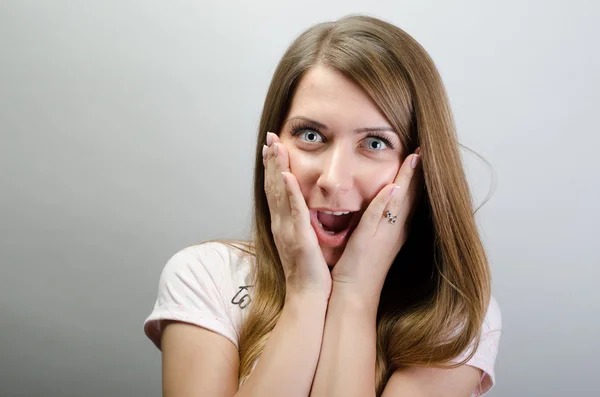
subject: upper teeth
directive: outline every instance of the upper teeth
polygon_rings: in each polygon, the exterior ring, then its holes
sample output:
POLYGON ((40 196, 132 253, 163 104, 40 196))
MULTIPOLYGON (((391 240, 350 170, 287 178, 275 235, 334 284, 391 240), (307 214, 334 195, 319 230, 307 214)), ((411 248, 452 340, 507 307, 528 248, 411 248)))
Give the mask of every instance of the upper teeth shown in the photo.
POLYGON ((341 211, 339 212, 325 211, 321 211, 326 214, 341 215, 348 214, 351 212, 349 211, 345 212, 341 211))

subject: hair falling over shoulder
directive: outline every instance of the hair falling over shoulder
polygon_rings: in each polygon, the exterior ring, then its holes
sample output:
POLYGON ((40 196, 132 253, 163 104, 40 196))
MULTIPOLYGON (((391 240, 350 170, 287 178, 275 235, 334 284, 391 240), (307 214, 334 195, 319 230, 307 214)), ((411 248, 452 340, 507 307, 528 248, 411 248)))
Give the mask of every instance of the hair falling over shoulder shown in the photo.
POLYGON ((285 295, 285 278, 272 235, 270 214, 264 190, 262 148, 268 131, 280 131, 297 85, 305 72, 313 66, 320 64, 335 68, 362 87, 373 99, 400 135, 405 151, 411 153, 420 145, 422 154, 425 188, 407 240, 391 267, 382 290, 377 319, 377 357, 376 374, 377 396, 381 393, 392 373, 400 367, 425 365, 452 366, 449 361, 461 355, 470 345, 479 343, 479 332, 490 300, 490 273, 486 255, 476 225, 471 195, 462 163, 453 119, 444 85, 432 59, 417 41, 398 27, 376 18, 364 16, 349 16, 336 21, 317 24, 304 32, 290 45, 277 67, 268 90, 258 131, 254 179, 253 233, 250 244, 240 248, 247 254, 252 255, 256 265, 253 270, 253 298, 248 317, 240 336, 240 380, 244 381, 249 375, 282 311, 285 295))

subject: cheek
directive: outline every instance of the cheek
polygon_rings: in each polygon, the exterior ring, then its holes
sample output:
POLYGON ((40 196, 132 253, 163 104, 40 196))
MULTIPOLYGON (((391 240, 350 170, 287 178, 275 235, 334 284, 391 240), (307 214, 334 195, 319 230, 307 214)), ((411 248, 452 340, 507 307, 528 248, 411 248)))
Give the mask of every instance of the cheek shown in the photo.
POLYGON ((314 178, 316 166, 314 159, 307 155, 301 151, 292 149, 288 149, 289 156, 289 160, 290 172, 295 176, 299 183, 301 188, 311 183, 314 178))
POLYGON ((382 188, 391 183, 393 183, 400 168, 400 160, 392 162, 388 162, 384 164, 375 164, 369 167, 362 167, 360 174, 357 175, 355 179, 356 183, 361 191, 363 196, 369 200, 372 200, 379 192, 382 188))

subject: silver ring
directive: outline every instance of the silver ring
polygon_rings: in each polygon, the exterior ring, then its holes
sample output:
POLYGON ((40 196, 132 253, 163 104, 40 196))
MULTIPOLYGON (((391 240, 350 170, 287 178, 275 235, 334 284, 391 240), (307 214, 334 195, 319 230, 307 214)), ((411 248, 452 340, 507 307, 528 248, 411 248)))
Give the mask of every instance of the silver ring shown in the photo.
POLYGON ((382 215, 388 219, 388 223, 393 224, 395 224, 397 219, 397 216, 393 216, 389 210, 383 213, 385 214, 382 215))

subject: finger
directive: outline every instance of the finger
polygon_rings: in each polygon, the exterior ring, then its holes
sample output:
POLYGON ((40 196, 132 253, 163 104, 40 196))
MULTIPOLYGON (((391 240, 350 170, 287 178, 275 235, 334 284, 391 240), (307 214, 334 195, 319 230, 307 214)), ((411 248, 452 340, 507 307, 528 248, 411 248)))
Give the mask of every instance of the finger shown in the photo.
POLYGON ((281 172, 286 171, 290 171, 289 164, 289 153, 287 149, 283 143, 278 142, 274 142, 273 145, 274 150, 276 153, 276 163, 278 167, 278 171, 281 172))
POLYGON ((409 189, 407 195, 407 202, 411 204, 409 204, 409 213, 407 219, 407 224, 411 223, 422 197, 424 190, 425 186, 423 169, 422 162, 422 158, 420 158, 419 163, 411 180, 409 189))
POLYGON ((281 172, 282 180, 286 188, 287 195, 289 199, 290 210, 289 215, 296 228, 303 228, 310 227, 310 214, 298 182, 294 175, 289 172, 281 172))
POLYGON ((418 166, 419 155, 413 154, 405 159, 397 175, 393 185, 389 185, 382 189, 372 201, 365 212, 357 229, 362 227, 365 233, 371 235, 375 234, 386 211, 390 211, 391 215, 396 217, 395 223, 404 223, 409 210, 406 203, 407 199, 407 193, 416 170, 411 165, 413 159, 417 161, 416 166, 418 166))
POLYGON ((289 160, 287 151, 284 146, 276 139, 274 134, 268 133, 272 135, 270 136, 271 147, 266 149, 267 157, 265 188, 272 216, 272 220, 276 223, 283 220, 289 216, 290 208, 285 186, 281 177, 281 171, 289 171, 289 160))
POLYGON ((415 152, 406 157, 398 172, 394 181, 394 183, 399 186, 408 188, 408 186, 411 180, 412 176, 415 172, 416 168, 413 167, 413 165, 418 166, 420 162, 421 155, 415 152))
POLYGON ((280 143, 281 141, 279 137, 279 136, 274 133, 269 133, 271 134, 272 142, 275 143, 280 143))
POLYGON ((395 184, 391 184, 384 187, 371 202, 363 214, 354 234, 364 234, 368 236, 374 235, 383 216, 384 210, 393 197, 399 194, 397 190, 401 189, 395 184))
POLYGON ((273 168, 272 166, 274 183, 275 184, 274 195, 281 220, 289 219, 290 209, 289 199, 286 193, 286 187, 283 179, 281 175, 283 171, 289 172, 289 162, 288 153, 284 145, 279 142, 274 142, 273 145, 273 168))
POLYGON ((400 169, 396 178, 395 183, 399 188, 384 211, 390 211, 391 215, 396 217, 396 223, 404 224, 407 220, 414 209, 417 199, 417 189, 421 179, 420 155, 415 153, 407 157, 400 169))
POLYGON ((268 149, 273 147, 273 144, 280 141, 279 137, 275 134, 271 132, 267 132, 266 137, 265 145, 263 145, 263 164, 266 168, 267 163, 267 159, 266 152, 268 149))
POLYGON ((267 134, 268 138, 267 141, 271 145, 262 147, 265 154, 263 161, 265 166, 264 175, 264 188, 271 214, 272 220, 277 216, 278 201, 276 196, 277 182, 277 177, 276 170, 277 166, 275 160, 275 154, 272 139, 268 135, 275 135, 269 132, 267 134))

